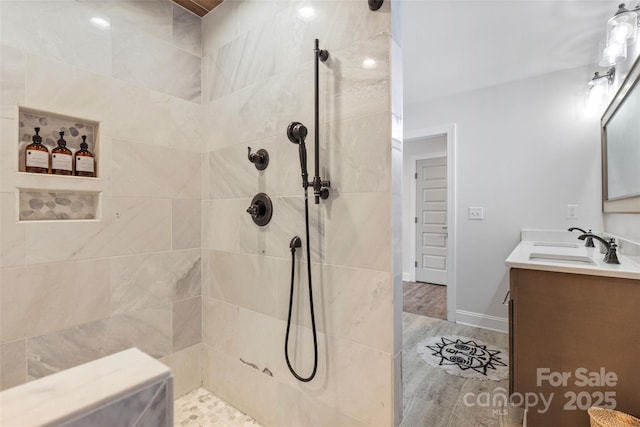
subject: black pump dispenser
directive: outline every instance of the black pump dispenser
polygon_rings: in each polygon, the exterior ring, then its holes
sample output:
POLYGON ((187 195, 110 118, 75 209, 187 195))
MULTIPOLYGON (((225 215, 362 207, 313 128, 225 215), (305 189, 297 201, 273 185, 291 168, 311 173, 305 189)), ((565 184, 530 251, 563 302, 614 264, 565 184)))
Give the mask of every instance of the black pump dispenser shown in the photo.
POLYGON ((42 137, 39 135, 40 127, 36 127, 34 128, 35 134, 32 138, 33 143, 36 144, 41 144, 42 142, 42 137))
POLYGON ((61 147, 65 148, 66 146, 66 139, 65 141, 63 137, 64 135, 64 131, 60 131, 59 134, 60 138, 57 142, 59 147, 61 147))
POLYGON ((82 142, 80 145, 81 151, 85 152, 88 151, 88 143, 87 145, 86 140, 87 136, 86 135, 82 135, 82 142))

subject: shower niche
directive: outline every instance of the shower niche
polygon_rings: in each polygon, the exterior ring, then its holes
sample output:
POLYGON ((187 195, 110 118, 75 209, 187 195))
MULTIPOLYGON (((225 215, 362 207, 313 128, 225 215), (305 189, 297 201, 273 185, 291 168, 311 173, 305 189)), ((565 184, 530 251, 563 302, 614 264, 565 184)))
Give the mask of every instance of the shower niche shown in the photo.
POLYGON ((17 221, 26 221, 100 220, 100 199, 105 184, 101 174, 101 162, 99 137, 100 123, 92 120, 18 106, 18 121, 15 186, 16 190, 17 221), (28 172, 26 162, 26 147, 33 143, 37 133, 42 145, 48 150, 49 168, 40 168, 41 173, 28 172), (62 137, 66 142, 66 148, 72 152, 72 169, 69 175, 52 174, 52 152, 58 145, 58 141, 62 137), (93 156, 93 175, 78 169, 80 177, 76 175, 77 153, 81 151, 86 155, 89 151, 93 156))

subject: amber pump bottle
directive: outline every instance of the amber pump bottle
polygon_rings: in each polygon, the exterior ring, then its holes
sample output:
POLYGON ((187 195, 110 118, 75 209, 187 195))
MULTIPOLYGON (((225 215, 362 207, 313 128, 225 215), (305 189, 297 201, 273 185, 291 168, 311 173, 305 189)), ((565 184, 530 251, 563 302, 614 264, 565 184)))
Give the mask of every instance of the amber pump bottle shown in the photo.
POLYGON ((95 164, 94 155, 88 151, 88 145, 86 142, 87 135, 82 135, 82 139, 83 141, 80 145, 81 149, 75 153, 75 176, 94 177, 96 176, 95 169, 95 164))
POLYGON ((32 138, 32 143, 26 146, 25 151, 25 171, 33 173, 42 173, 47 174, 49 171, 49 150, 41 143, 43 138, 39 135, 40 127, 35 127, 35 134, 32 138))
POLYGON ((65 132, 59 132, 60 138, 58 141, 58 146, 52 150, 51 159, 51 168, 52 174, 65 175, 72 175, 72 163, 73 159, 72 152, 66 148, 66 142, 63 137, 65 132))

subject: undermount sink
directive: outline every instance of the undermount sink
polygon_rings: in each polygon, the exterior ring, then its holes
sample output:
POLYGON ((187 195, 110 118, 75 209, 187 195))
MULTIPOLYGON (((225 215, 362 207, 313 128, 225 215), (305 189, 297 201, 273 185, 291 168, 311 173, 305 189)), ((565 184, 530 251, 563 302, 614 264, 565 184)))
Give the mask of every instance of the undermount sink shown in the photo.
POLYGON ((581 255, 559 254, 539 253, 535 253, 531 252, 528 259, 538 259, 558 262, 565 263, 576 263, 592 265, 596 265, 596 264, 591 257, 581 255))
POLYGON ((574 243, 562 242, 535 242, 534 241, 533 246, 551 247, 572 248, 579 248, 578 244, 574 243))

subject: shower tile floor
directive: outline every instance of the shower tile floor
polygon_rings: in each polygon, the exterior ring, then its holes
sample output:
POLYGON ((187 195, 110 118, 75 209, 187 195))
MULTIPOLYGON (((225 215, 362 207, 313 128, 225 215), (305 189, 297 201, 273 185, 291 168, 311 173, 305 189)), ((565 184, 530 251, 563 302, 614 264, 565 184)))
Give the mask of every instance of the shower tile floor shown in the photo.
POLYGON ((250 417, 231 406, 208 391, 202 388, 199 388, 174 401, 174 426, 179 427, 187 426, 190 427, 261 427, 261 425, 250 417))

